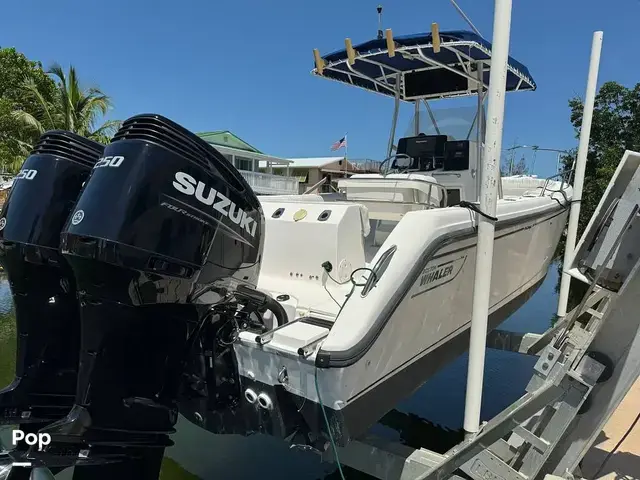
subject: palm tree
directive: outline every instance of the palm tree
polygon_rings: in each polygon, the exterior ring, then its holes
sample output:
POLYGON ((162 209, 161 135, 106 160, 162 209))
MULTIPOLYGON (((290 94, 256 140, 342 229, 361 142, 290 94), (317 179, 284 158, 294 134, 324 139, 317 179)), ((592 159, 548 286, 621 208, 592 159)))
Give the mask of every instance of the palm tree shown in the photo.
POLYGON ((100 118, 106 114, 111 106, 111 99, 98 88, 92 87, 83 90, 80 85, 75 68, 70 66, 67 75, 59 64, 54 63, 47 72, 55 77, 57 87, 52 101, 47 101, 38 89, 36 83, 31 79, 25 80, 23 84, 25 95, 34 100, 37 107, 34 112, 27 112, 23 110, 15 110, 12 115, 25 126, 25 138, 20 139, 26 149, 30 149, 31 145, 47 130, 58 129, 67 130, 103 143, 107 143, 120 125, 120 121, 110 120, 97 127, 100 118))

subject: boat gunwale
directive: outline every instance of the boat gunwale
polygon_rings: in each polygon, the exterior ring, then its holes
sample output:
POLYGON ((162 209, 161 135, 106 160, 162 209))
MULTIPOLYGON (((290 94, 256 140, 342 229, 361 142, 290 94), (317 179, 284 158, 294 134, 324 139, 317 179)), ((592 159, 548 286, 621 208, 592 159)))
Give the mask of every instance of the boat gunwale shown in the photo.
MULTIPOLYGON (((463 241, 474 237, 477 233, 477 227, 471 226, 454 233, 446 232, 436 237, 422 253, 399 287, 362 338, 356 342, 353 346, 343 350, 325 350, 321 347, 318 351, 315 358, 315 365, 319 368, 346 368, 358 362, 371 348, 386 326, 393 315, 421 274, 428 262, 438 258, 443 255, 448 255, 458 250, 443 252, 439 255, 434 255, 440 250, 455 242, 463 241)), ((552 205, 552 208, 541 212, 534 212, 496 222, 496 232, 507 229, 522 223, 528 223, 532 220, 540 218, 534 225, 550 220, 562 214, 568 209, 569 205, 552 205)), ((502 236, 514 234, 530 226, 524 224, 521 228, 502 236)))

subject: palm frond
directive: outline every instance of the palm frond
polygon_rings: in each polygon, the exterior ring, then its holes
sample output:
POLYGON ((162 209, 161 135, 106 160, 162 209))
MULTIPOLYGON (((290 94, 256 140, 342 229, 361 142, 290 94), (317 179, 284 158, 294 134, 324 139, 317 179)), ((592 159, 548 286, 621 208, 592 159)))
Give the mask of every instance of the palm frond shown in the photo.
POLYGON ((106 115, 109 109, 112 105, 109 97, 99 90, 93 88, 84 92, 84 96, 77 105, 78 111, 83 111, 87 108, 92 110, 97 109, 102 115, 106 115))
POLYGON ((27 128, 34 132, 35 134, 40 135, 44 133, 47 130, 38 119, 33 116, 32 114, 22 110, 15 110, 11 112, 11 116, 17 121, 27 128))
POLYGON ((36 101, 41 110, 42 116, 47 128, 55 128, 55 122, 49 107, 49 103, 44 98, 37 85, 33 79, 25 79, 21 85, 22 89, 26 95, 36 101))
POLYGON ((120 128, 122 124, 122 120, 109 120, 105 122, 99 128, 92 132, 92 134, 109 134, 113 135, 120 128))
POLYGON ((60 113, 62 118, 63 124, 59 126, 64 129, 76 132, 73 112, 73 108, 69 94, 69 89, 67 77, 62 67, 58 63, 54 63, 49 69, 48 72, 58 78, 57 91, 58 100, 60 108, 60 113))
POLYGON ((80 87, 78 78, 76 72, 75 68, 71 65, 69 68, 68 77, 67 88, 70 104, 76 108, 83 96, 83 93, 80 87))
POLYGON ((18 144, 20 154, 25 156, 29 155, 32 150, 33 150, 33 146, 31 143, 23 141, 14 137, 10 137, 10 139, 16 143, 17 146, 18 144))
POLYGON ((90 134, 88 138, 95 140, 101 143, 106 144, 110 142, 112 137, 118 130, 122 126, 122 121, 118 120, 108 120, 101 126, 90 134))
POLYGON ((57 77, 61 84, 63 84, 66 88, 66 75, 61 65, 56 62, 54 62, 47 71, 48 74, 51 74, 57 77))
POLYGON ((110 100, 106 95, 102 94, 99 96, 90 96, 83 98, 77 109, 78 116, 82 123, 83 128, 86 130, 93 130, 97 119, 99 115, 103 116, 108 112, 110 105, 110 100))
POLYGON ((77 131, 83 131, 87 128, 82 122, 83 113, 79 106, 85 95, 81 88, 77 74, 74 66, 70 65, 68 72, 67 90, 67 95, 69 100, 70 110, 70 115, 72 119, 74 127, 77 131))
POLYGON ((52 101, 46 101, 46 97, 38 91, 38 87, 32 80, 30 84, 25 84, 25 92, 36 106, 36 111, 29 110, 30 117, 23 113, 16 113, 30 133, 36 133, 55 128, 65 129, 86 136, 100 137, 107 142, 119 126, 119 122, 111 121, 100 125, 99 119, 107 114, 111 107, 111 99, 98 88, 92 87, 83 89, 75 67, 71 66, 65 71, 58 63, 53 63, 46 72, 55 80, 56 88, 52 101))

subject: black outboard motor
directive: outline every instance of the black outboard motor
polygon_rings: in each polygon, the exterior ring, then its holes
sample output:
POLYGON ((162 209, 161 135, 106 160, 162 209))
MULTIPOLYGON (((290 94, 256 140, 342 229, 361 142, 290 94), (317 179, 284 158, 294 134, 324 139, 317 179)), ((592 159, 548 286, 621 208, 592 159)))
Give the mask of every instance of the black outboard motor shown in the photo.
MULTIPOLYGON (((16 369, 14 382, 0 390, 0 424, 18 425, 25 434, 34 433, 48 422, 63 418, 74 404, 80 343, 80 318, 74 277, 69 266, 59 252, 60 232, 81 191, 104 147, 100 144, 66 131, 49 131, 42 135, 14 180, 10 194, 0 214, 0 260, 7 274, 13 298, 16 319, 17 341, 16 369)), ((18 462, 27 452, 28 446, 21 441, 10 455, 18 462)), ((9 479, 29 478, 30 470, 16 467, 11 470, 9 479)))
MULTIPOLYGON (((62 442, 78 445, 90 455, 106 455, 125 450, 162 448, 171 445, 170 435, 177 420, 179 389, 188 377, 189 354, 196 344, 201 344, 204 330, 231 342, 237 325, 234 299, 257 282, 263 244, 264 219, 259 201, 240 173, 214 148, 189 131, 160 115, 146 114, 128 118, 106 148, 63 231, 60 246, 75 274, 81 303, 82 330, 79 379, 75 406, 66 418, 41 431, 52 434, 52 444, 62 442)), ((208 387, 215 388, 215 378, 208 387)))
POLYGON ((73 405, 76 387, 80 338, 80 321, 75 282, 71 269, 59 251, 60 233, 81 191, 104 147, 100 144, 66 131, 50 131, 43 134, 16 176, 9 196, 0 215, 0 259, 7 273, 14 301, 17 327, 17 351, 15 380, 7 387, 0 390, 0 424, 19 424, 23 426, 56 420, 64 417, 73 405))

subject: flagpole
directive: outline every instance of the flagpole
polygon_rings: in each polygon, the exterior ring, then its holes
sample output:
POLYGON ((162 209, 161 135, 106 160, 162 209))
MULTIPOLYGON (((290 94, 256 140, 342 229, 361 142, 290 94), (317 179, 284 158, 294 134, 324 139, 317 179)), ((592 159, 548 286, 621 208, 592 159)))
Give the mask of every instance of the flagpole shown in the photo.
POLYGON ((346 132, 344 137, 345 141, 345 147, 344 145, 345 151, 345 177, 346 179, 348 169, 347 164, 348 166, 348 144, 347 133, 349 132, 346 132))

